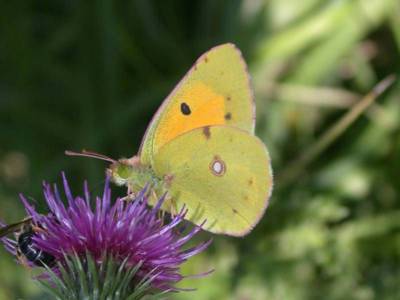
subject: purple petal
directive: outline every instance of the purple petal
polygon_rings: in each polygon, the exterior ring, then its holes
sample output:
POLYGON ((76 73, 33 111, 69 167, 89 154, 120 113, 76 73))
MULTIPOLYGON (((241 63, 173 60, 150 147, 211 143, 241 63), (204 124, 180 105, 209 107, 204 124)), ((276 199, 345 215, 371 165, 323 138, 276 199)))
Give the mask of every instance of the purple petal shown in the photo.
MULTIPOLYGON (((44 183, 43 188, 44 196, 50 211, 47 215, 39 214, 25 197, 21 195, 21 200, 28 215, 32 216, 35 222, 45 229, 45 233, 38 233, 33 238, 34 246, 39 248, 61 261, 65 259, 65 254, 77 253, 79 255, 91 254, 99 264, 107 255, 112 255, 117 258, 128 259, 128 266, 135 266, 138 262, 143 262, 137 276, 151 276, 152 286, 164 290, 175 290, 173 285, 184 278, 180 273, 180 265, 190 257, 199 253, 209 246, 211 240, 205 242, 186 250, 181 248, 200 231, 202 226, 196 226, 184 236, 180 230, 172 230, 181 225, 187 211, 185 207, 167 224, 160 218, 158 213, 167 196, 163 195, 151 210, 148 206, 148 197, 149 189, 148 185, 139 193, 133 201, 126 203, 120 199, 111 200, 110 178, 107 177, 102 195, 91 199, 87 182, 84 183, 83 196, 74 197, 64 173, 62 173, 64 192, 67 199, 67 207, 63 202, 57 186, 44 183), (92 210, 91 204, 94 198, 95 206, 92 210)), ((2 237, 1 241, 9 252, 15 255, 16 242, 2 237)))

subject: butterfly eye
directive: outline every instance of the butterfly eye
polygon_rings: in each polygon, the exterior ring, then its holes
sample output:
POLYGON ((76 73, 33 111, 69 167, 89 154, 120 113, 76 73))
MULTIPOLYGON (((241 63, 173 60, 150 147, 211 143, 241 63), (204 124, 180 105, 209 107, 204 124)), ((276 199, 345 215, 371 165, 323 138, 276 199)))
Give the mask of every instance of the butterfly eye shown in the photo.
POLYGON ((181 112, 185 115, 189 115, 191 114, 191 110, 189 106, 189 105, 184 102, 182 102, 180 108, 181 108, 181 112))

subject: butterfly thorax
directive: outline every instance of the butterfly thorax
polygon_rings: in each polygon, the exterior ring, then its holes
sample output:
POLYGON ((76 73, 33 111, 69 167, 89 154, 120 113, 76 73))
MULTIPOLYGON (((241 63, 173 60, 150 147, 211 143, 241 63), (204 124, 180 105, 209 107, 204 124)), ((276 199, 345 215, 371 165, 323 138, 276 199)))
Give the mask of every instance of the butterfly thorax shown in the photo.
POLYGON ((142 164, 137 156, 135 156, 129 159, 121 159, 114 163, 107 169, 107 173, 110 177, 112 182, 120 186, 126 186, 130 193, 136 193, 140 191, 147 186, 150 187, 154 197, 158 198, 162 196, 167 190, 165 181, 158 177, 156 175, 150 166, 142 164))

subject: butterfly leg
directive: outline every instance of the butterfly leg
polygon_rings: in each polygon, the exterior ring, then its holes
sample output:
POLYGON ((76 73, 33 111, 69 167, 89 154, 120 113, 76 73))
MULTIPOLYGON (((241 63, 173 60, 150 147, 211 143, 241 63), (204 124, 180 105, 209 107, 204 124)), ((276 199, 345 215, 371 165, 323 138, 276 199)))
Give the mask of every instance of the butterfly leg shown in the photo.
POLYGON ((129 202, 135 199, 136 195, 137 194, 133 192, 128 194, 127 195, 127 196, 121 198, 122 201, 129 202))
POLYGON ((171 214, 171 217, 173 217, 179 214, 178 213, 178 212, 176 208, 176 202, 171 198, 168 199, 169 203, 169 210, 171 214))
POLYGON ((134 193, 132 187, 128 183, 127 188, 127 194, 126 196, 121 198, 122 201, 129 202, 133 200, 136 196, 136 195, 135 191, 134 193))
POLYGON ((127 195, 125 197, 121 198, 121 200, 126 202, 130 202, 136 198, 138 193, 134 192, 131 186, 129 185, 128 184, 127 191, 127 195))

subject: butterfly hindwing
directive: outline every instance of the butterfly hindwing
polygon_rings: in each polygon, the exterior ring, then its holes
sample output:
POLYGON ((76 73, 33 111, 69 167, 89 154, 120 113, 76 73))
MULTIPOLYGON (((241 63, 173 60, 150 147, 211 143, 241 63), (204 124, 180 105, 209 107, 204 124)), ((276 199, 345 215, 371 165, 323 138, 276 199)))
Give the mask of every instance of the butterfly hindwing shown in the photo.
POLYGON ((221 233, 237 236, 241 236, 249 232, 255 225, 265 210, 272 187, 272 179, 269 156, 263 143, 256 137, 241 129, 223 125, 217 125, 194 129, 170 141, 162 147, 154 157, 154 171, 159 177, 169 177, 168 188, 172 201, 173 210, 178 211, 185 205, 188 210, 188 214, 185 218, 198 225, 207 220, 205 229, 215 233, 221 233))

